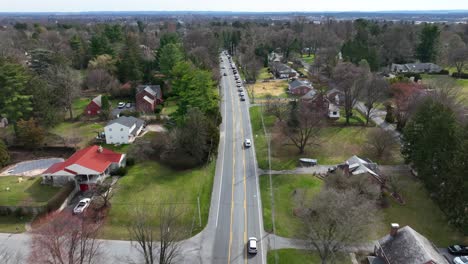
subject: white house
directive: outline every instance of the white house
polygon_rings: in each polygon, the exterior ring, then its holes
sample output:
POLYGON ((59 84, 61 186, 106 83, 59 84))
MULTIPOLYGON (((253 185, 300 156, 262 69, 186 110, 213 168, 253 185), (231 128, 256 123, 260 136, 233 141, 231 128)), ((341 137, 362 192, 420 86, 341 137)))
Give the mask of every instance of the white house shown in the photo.
POLYGON ((144 127, 145 124, 143 120, 133 117, 122 116, 118 118, 111 121, 106 125, 104 129, 106 141, 107 144, 126 144, 134 142, 135 137, 139 135, 144 127))
POLYGON ((331 119, 339 119, 340 117, 340 110, 338 106, 332 103, 329 103, 328 110, 328 117, 331 119))

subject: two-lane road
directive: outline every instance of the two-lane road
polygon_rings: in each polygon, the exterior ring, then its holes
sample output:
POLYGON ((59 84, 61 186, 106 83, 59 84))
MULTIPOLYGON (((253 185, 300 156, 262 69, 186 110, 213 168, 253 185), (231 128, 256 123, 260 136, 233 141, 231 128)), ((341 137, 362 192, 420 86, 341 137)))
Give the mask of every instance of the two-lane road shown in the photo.
POLYGON ((212 263, 266 263, 265 249, 263 239, 263 225, 254 147, 245 148, 243 143, 246 138, 252 139, 249 111, 249 101, 240 101, 233 72, 227 56, 223 55, 222 74, 227 72, 227 76, 223 76, 221 82, 221 91, 222 101, 221 110, 223 117, 224 139, 224 152, 219 154, 221 159, 221 178, 219 182, 218 205, 215 224, 215 233, 212 259, 212 263), (249 237, 256 237, 258 241, 258 253, 254 255, 248 255, 246 244, 249 237))

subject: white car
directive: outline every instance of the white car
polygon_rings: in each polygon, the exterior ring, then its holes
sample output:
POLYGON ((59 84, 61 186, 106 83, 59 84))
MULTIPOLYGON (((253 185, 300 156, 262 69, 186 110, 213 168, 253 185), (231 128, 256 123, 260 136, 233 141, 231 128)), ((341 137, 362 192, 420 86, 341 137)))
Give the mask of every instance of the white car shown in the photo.
POLYGON ((245 139, 244 144, 245 147, 251 147, 251 140, 249 139, 245 139))
POLYGON ((91 200, 90 198, 86 198, 81 200, 79 200, 81 201, 77 204, 73 210, 73 214, 78 214, 83 213, 85 209, 89 206, 91 200))
POLYGON ((132 107, 132 103, 126 103, 126 108, 131 108, 132 107))
POLYGON ((453 259, 453 263, 458 264, 468 264, 468 256, 460 256, 458 257, 457 257, 453 259))
POLYGON ((245 96, 245 93, 244 92, 240 92, 239 96, 240 95, 241 96, 245 96))
POLYGON ((126 104, 123 102, 119 102, 118 105, 119 110, 120 109, 124 108, 126 104))
POLYGON ((257 239, 254 237, 249 237, 247 245, 248 253, 251 254, 256 254, 257 252, 257 239))

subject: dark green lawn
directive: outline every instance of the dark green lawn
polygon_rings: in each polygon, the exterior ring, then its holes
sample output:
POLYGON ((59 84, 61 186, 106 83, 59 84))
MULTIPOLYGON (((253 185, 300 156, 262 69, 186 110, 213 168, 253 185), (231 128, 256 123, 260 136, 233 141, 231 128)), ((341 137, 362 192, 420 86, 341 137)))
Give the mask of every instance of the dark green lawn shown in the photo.
POLYGON ((104 228, 103 238, 129 240, 127 228, 128 224, 132 221, 132 214, 136 206, 142 206, 148 210, 156 210, 157 206, 161 203, 167 202, 176 203, 178 210, 184 211, 180 218, 179 224, 190 228, 192 223, 196 223, 193 230, 192 235, 200 231, 206 223, 208 217, 215 164, 213 163, 207 167, 183 171, 176 171, 163 166, 156 162, 152 161, 137 164, 130 168, 127 175, 120 179, 117 184, 115 196, 111 200, 112 205, 107 222, 104 228), (200 192, 200 198, 202 221, 202 228, 198 226, 197 196, 200 192))
MULTIPOLYGON (((293 215, 293 209, 298 206, 296 205, 311 199, 315 194, 319 192, 323 184, 323 181, 311 175, 272 175, 274 193, 275 207, 275 220, 277 235, 288 237, 295 237, 303 230, 301 221, 293 215)), ((267 232, 272 232, 271 201, 269 179, 269 175, 262 175, 260 178, 260 185, 264 222, 264 227, 267 232)))
POLYGON ((46 204, 48 200, 54 196, 60 189, 59 187, 54 187, 46 185, 41 185, 41 177, 31 178, 23 177, 24 180, 20 183, 17 176, 2 176, 0 179, 0 205, 7 206, 17 206, 21 205, 34 206, 40 206, 46 204), (9 187, 9 191, 5 190, 9 187))
POLYGON ((311 54, 309 57, 308 54, 303 54, 302 56, 302 60, 308 64, 310 65, 311 64, 314 62, 315 56, 314 54, 311 54))
MULTIPOLYGON (((278 263, 297 264, 316 264, 321 263, 320 257, 316 252, 294 249, 282 249, 278 250, 268 251, 267 258, 267 264, 275 264, 275 252, 278 256, 278 263)), ((338 257, 340 258, 335 261, 335 264, 346 264, 351 263, 349 256, 343 254, 338 257)))

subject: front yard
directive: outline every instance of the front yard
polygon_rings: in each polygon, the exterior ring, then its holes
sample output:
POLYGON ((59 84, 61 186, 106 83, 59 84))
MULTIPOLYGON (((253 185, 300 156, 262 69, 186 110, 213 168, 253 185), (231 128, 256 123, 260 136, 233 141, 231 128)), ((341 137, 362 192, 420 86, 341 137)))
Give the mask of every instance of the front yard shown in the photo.
MULTIPOLYGON (((296 146, 285 145, 277 140, 272 140, 271 158, 272 170, 280 170, 293 169, 297 167, 299 158, 309 157, 318 159, 319 164, 331 165, 341 163, 353 155, 362 155, 383 164, 398 164, 403 162, 400 154, 396 151, 393 156, 385 160, 378 160, 373 157, 369 157, 366 153, 364 144, 367 139, 367 134, 371 131, 379 128, 374 127, 352 126, 326 126, 321 132, 317 141, 319 146, 308 146, 306 149, 306 154, 300 155, 296 146)), ((250 108, 251 119, 257 158, 260 169, 268 169, 268 156, 267 141, 263 129, 261 121, 261 108, 256 106, 250 108)), ((275 120, 274 116, 265 115, 264 118, 268 133, 272 130, 275 120)))
POLYGON ((105 122, 63 122, 48 131, 55 136, 53 141, 48 140, 48 145, 62 145, 65 143, 66 146, 70 146, 74 147, 75 145, 80 148, 86 147, 97 135, 98 132, 102 132, 104 129, 105 122), (62 141, 60 142, 53 142, 55 141, 62 141))
POLYGON ((314 62, 315 56, 316 55, 312 54, 310 56, 307 54, 303 54, 301 59, 305 62, 310 65, 311 64, 314 62))
MULTIPOLYGON (((316 264, 321 262, 319 255, 316 253, 304 250, 292 249, 282 249, 276 250, 268 251, 267 256, 267 264, 275 264, 275 254, 278 254, 278 263, 299 264, 316 264)), ((346 264, 351 263, 350 258, 346 255, 342 255, 338 256, 334 263, 337 264, 346 264)))
MULTIPOLYGON (((132 214, 136 206, 142 206, 146 209, 155 211, 160 203, 175 203, 184 213, 180 219, 179 224, 189 228, 193 226, 192 234, 187 235, 190 237, 201 231, 207 221, 208 217, 213 180, 215 163, 211 163, 208 167, 182 171, 176 171, 163 166, 154 161, 147 161, 130 167, 127 175, 120 179, 117 183, 116 192, 111 201, 112 206, 108 216, 107 222, 103 231, 102 237, 108 239, 128 240, 129 238, 127 227, 132 220, 132 214), (200 193, 200 199, 202 222, 202 227, 199 227, 198 220, 197 197, 200 193)), ((155 222, 155 227, 159 224, 155 222)))
POLYGON ((453 83, 454 87, 458 89, 459 89, 459 99, 462 100, 463 105, 468 106, 468 79, 458 79, 445 75, 435 75, 423 74, 421 75, 423 84, 426 84, 434 80, 444 83, 453 83))
MULTIPOLYGON (((468 237, 464 237, 456 230, 449 225, 445 216, 437 205, 431 200, 429 195, 421 182, 409 174, 397 175, 402 195, 406 203, 405 205, 401 205, 392 200, 388 208, 380 209, 381 216, 381 220, 376 228, 373 236, 368 239, 373 240, 378 239, 389 233, 389 223, 399 223, 401 227, 408 225, 435 243, 438 247, 444 247, 456 243, 468 243, 468 237)), ((294 206, 297 202, 297 194, 300 189, 302 194, 306 190, 307 197, 313 197, 313 194, 318 193, 323 185, 322 181, 310 175, 272 175, 275 204, 277 234, 281 236, 290 237, 294 237, 299 234, 301 223, 293 214, 293 210, 294 206)), ((265 228, 266 231, 271 232, 271 207, 268 176, 264 175, 260 179, 260 187, 263 204, 263 213, 265 228)))
POLYGON ((248 85, 249 92, 249 96, 251 96, 252 91, 253 91, 255 98, 265 98, 268 96, 270 96, 282 98, 286 98, 289 96, 286 92, 288 87, 288 83, 287 80, 281 80, 277 79, 279 80, 270 80, 265 82, 261 81, 258 81, 254 84, 248 85))

